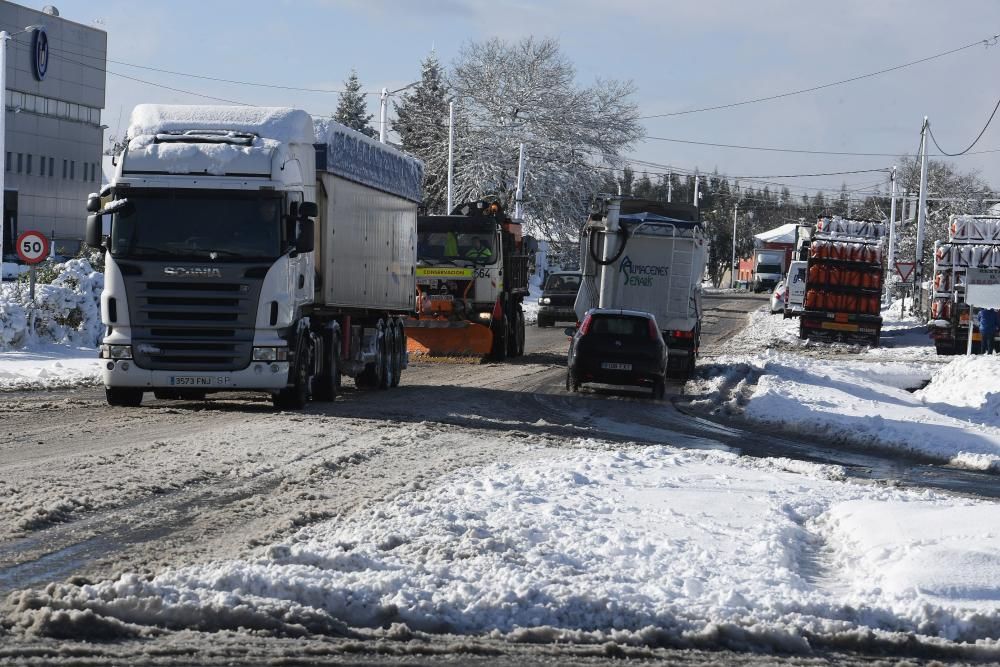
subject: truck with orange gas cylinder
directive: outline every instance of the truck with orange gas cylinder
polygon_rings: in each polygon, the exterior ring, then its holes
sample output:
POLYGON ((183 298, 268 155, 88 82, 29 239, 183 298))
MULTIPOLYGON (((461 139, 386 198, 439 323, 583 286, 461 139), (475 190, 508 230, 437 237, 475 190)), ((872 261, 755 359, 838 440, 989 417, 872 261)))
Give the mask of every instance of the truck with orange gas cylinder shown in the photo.
POLYGON ((881 291, 884 278, 883 243, 885 236, 885 223, 834 217, 822 217, 818 220, 808 247, 804 308, 800 315, 800 338, 813 340, 859 342, 878 346, 882 329, 881 304, 881 291))

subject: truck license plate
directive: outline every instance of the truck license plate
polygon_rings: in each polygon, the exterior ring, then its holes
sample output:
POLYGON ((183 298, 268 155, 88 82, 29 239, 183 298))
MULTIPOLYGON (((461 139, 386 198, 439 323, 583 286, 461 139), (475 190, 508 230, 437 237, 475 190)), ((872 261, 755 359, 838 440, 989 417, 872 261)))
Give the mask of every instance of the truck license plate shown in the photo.
POLYGON ((600 367, 605 370, 617 370, 628 371, 632 370, 632 366, 630 363, 602 362, 600 367))
POLYGON ((220 386, 226 386, 230 384, 230 378, 227 376, 171 376, 170 382, 172 386, 187 386, 191 387, 220 386))

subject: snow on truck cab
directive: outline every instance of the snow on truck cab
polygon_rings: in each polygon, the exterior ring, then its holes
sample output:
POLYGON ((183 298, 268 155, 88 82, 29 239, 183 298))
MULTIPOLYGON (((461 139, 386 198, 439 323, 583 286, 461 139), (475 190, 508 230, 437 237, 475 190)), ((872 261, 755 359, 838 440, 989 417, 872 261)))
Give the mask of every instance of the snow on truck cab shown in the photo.
POLYGON ((708 257, 708 246, 697 208, 692 206, 618 197, 599 197, 594 203, 591 214, 580 233, 581 283, 574 306, 579 322, 592 307, 649 312, 658 324, 668 347, 668 371, 672 376, 687 377, 693 372, 699 347, 702 310, 701 283, 708 257))
POLYGON ((406 359, 402 316, 413 309, 417 201, 421 197, 422 162, 330 121, 316 124, 305 111, 284 108, 139 105, 132 114, 126 145, 117 159, 115 174, 103 193, 88 200, 87 243, 106 248, 106 286, 100 303, 106 332, 101 348, 103 382, 110 405, 138 405, 148 390, 160 398, 200 398, 210 391, 253 390, 271 392, 276 407, 301 408, 310 397, 331 400, 338 392, 341 375, 353 377, 358 386, 384 388, 397 384, 406 359))

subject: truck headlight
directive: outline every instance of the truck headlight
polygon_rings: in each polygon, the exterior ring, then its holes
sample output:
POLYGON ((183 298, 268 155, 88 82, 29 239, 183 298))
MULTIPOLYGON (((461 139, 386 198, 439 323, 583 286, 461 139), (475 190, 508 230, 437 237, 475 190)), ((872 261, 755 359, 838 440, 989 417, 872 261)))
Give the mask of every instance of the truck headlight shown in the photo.
POLYGON ((128 359, 132 359, 132 350, 130 345, 105 345, 101 345, 100 358, 117 360, 128 359))
POLYGON ((545 305, 549 304, 552 300, 548 297, 542 297, 539 299, 539 303, 545 305))
POLYGON ((254 347, 252 357, 253 361, 263 361, 267 362, 280 361, 287 361, 287 347, 254 347))

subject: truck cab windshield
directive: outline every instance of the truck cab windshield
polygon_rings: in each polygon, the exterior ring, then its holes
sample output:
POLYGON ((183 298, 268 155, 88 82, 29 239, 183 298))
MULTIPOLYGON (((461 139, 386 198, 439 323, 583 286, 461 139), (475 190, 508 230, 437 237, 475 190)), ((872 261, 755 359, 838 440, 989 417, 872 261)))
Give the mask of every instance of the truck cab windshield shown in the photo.
POLYGON ((493 265, 499 260, 496 228, 491 224, 473 223, 461 218, 457 224, 449 223, 447 216, 432 217, 418 219, 418 237, 417 252, 418 260, 426 265, 452 264, 458 266, 481 265, 493 265))
POLYGON ((110 251, 113 256, 140 259, 160 258, 226 261, 273 260, 281 255, 283 198, 280 194, 261 192, 209 192, 182 190, 133 191, 127 193, 128 205, 115 212, 112 217, 110 251))

